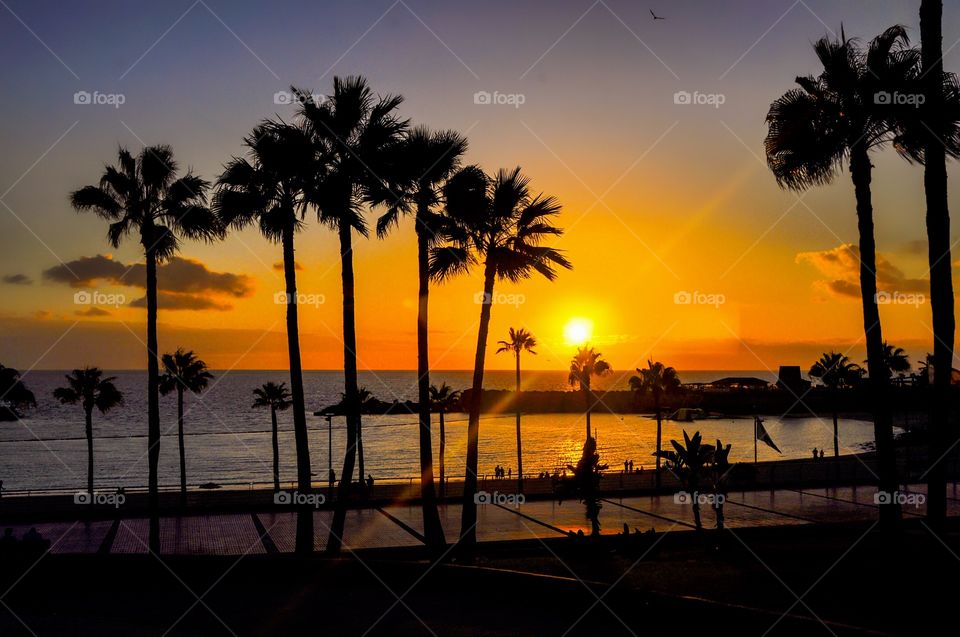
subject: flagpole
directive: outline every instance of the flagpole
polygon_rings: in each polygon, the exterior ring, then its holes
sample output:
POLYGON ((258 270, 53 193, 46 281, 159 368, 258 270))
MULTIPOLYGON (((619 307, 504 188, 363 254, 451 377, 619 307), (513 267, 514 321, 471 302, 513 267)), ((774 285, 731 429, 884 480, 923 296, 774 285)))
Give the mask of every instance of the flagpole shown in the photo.
POLYGON ((756 464, 758 460, 758 450, 757 446, 758 430, 758 426, 757 428, 759 417, 755 415, 754 418, 754 463, 756 464))

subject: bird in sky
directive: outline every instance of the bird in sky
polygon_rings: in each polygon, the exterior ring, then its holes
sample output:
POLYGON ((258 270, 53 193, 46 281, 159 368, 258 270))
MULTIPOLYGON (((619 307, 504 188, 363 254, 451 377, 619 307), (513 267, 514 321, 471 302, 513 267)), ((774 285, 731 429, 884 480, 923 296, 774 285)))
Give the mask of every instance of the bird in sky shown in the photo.
POLYGON ((665 20, 666 18, 656 15, 652 9, 650 9, 650 13, 654 21, 655 20, 665 20))

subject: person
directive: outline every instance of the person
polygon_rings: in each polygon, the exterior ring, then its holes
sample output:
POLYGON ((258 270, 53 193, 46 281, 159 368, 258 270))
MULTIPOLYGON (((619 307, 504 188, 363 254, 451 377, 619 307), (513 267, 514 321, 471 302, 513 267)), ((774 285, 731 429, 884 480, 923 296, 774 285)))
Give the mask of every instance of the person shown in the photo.
POLYGON ((374 479, 371 474, 368 473, 367 482, 367 486, 368 490, 372 490, 374 483, 374 479))
POLYGON ((629 461, 629 471, 632 472, 633 472, 634 462, 631 458, 629 461))
POLYGON ((821 448, 819 452, 819 459, 824 459, 824 450, 821 448))
POLYGON ((4 489, 3 484, 3 480, 0 480, 0 498, 2 498, 4 489))
POLYGON ((512 468, 508 468, 507 471, 507 475, 508 479, 511 478, 512 478, 512 468))
POLYGON ((815 461, 818 457, 818 450, 815 446, 813 449, 813 458, 815 461))
POLYGON ((627 473, 629 464, 627 460, 624 460, 624 473, 627 473))

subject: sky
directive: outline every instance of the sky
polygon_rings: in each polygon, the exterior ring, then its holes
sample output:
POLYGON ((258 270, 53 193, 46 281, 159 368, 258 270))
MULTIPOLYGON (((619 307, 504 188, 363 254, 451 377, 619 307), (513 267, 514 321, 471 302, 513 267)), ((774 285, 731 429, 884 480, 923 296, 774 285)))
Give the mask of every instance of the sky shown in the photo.
MULTIPOLYGON (((295 108, 274 98, 292 84, 325 93, 335 76, 364 75, 378 94, 403 94, 402 114, 416 124, 461 131, 470 141, 465 161, 492 171, 521 165, 534 191, 556 196, 564 207, 557 221, 567 232, 554 242, 575 265, 556 280, 497 284, 487 368, 510 368, 513 361, 492 352, 509 327, 527 327, 539 340, 538 354, 523 361, 529 369, 565 369, 575 348, 564 332, 574 318, 590 327, 590 341, 618 371, 629 372, 651 357, 681 369, 775 370, 784 363, 808 367, 821 351, 834 349, 864 359, 855 246, 857 235, 852 186, 845 171, 832 185, 797 194, 778 188, 762 157, 768 104, 791 87, 795 76, 818 72, 811 42, 839 30, 866 40, 898 22, 918 41, 918 2, 782 0, 756 2, 581 0, 467 2, 415 0, 348 2, 181 0, 171 2, 4 0, 0 3, 0 147, 0 363, 22 369, 64 369, 89 364, 116 370, 145 367, 142 256, 135 241, 113 250, 106 241, 104 221, 71 210, 68 193, 97 179, 120 145, 137 152, 144 144, 170 143, 181 166, 213 181, 230 157, 243 153, 242 138, 263 117, 293 118, 295 108)), ((212 245, 184 243, 180 256, 161 270, 160 349, 192 348, 215 369, 286 368, 283 306, 273 301, 282 284, 279 248, 250 229, 212 245)), ((892 302, 881 307, 884 336, 918 358, 931 349, 922 173, 888 149, 873 155, 880 286, 892 302)), ((416 246, 409 219, 385 240, 359 238, 355 243, 359 362, 362 369, 415 369, 416 246)), ((302 356, 308 370, 342 367, 340 270, 336 235, 311 221, 297 239, 298 287, 305 297, 300 316, 302 356)), ((479 271, 433 289, 430 322, 431 365, 438 370, 472 368, 479 311, 479 271)), ((947 3, 944 19, 945 67, 960 69, 960 10, 947 3)), ((954 187, 950 207, 960 206, 954 187)), ((958 166, 949 165, 952 187, 958 166)))

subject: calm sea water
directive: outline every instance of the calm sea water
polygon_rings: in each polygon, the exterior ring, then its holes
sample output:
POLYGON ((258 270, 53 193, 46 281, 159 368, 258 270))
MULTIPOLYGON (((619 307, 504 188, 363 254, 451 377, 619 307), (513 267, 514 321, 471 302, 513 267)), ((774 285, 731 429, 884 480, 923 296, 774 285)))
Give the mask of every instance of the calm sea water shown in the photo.
MULTIPOLYGON (((186 396, 185 420, 188 481, 192 485, 214 482, 223 485, 271 482, 272 463, 269 410, 252 409, 252 390, 267 381, 288 382, 288 374, 281 371, 234 371, 216 374, 208 391, 198 397, 186 396)), ((31 371, 24 380, 37 396, 38 405, 22 422, 0 423, 0 478, 8 490, 79 488, 86 483, 86 450, 82 412, 77 406, 61 405, 52 398, 53 389, 63 384, 63 372, 31 371)), ((145 372, 115 372, 118 387, 126 396, 125 405, 105 415, 94 413, 96 484, 101 487, 146 485, 145 372)), ((364 416, 363 433, 366 470, 379 480, 407 478, 418 474, 418 435, 415 415, 364 416)), ((522 420, 525 471, 534 473, 575 462, 586 430, 582 414, 526 414, 522 420)), ((627 459, 650 467, 657 426, 651 416, 597 414, 592 417, 603 460, 615 469, 627 459)), ((340 399, 342 373, 321 371, 304 373, 312 465, 317 480, 325 480, 328 466, 328 434, 326 420, 311 413, 340 399)), ((766 419, 765 426, 783 452, 782 456, 761 444, 760 459, 809 457, 812 447, 832 449, 832 423, 827 419, 805 418, 766 419)), ((710 442, 718 437, 733 445, 732 456, 738 460, 753 460, 752 419, 746 418, 663 424, 665 440, 682 437, 682 429, 700 430, 710 442)), ((479 469, 490 473, 497 464, 516 469, 515 424, 513 415, 482 418, 479 469)), ((165 486, 179 483, 175 396, 161 397, 161 425, 160 482, 165 486)), ((416 398, 416 374, 409 371, 361 372, 361 383, 381 400, 416 398)), ((447 473, 454 478, 464 475, 466 414, 447 415, 447 473)), ((872 423, 846 419, 840 424, 841 452, 858 452, 873 442, 872 423)), ((281 468, 282 480, 295 480, 295 452, 290 411, 279 413, 281 468)), ((523 388, 533 390, 568 390, 565 372, 526 372, 523 388)), ((333 468, 340 474, 345 441, 345 424, 342 418, 333 419, 333 468)), ((471 384, 471 371, 434 372, 430 381, 464 389, 471 384)), ((750 375, 774 380, 768 372, 682 372, 684 382, 706 381, 728 375, 750 375)), ((513 388, 513 372, 491 371, 484 376, 486 388, 513 388)), ((626 387, 626 377, 607 379, 607 387, 626 387)), ((434 455, 438 454, 439 432, 434 426, 434 455)))

